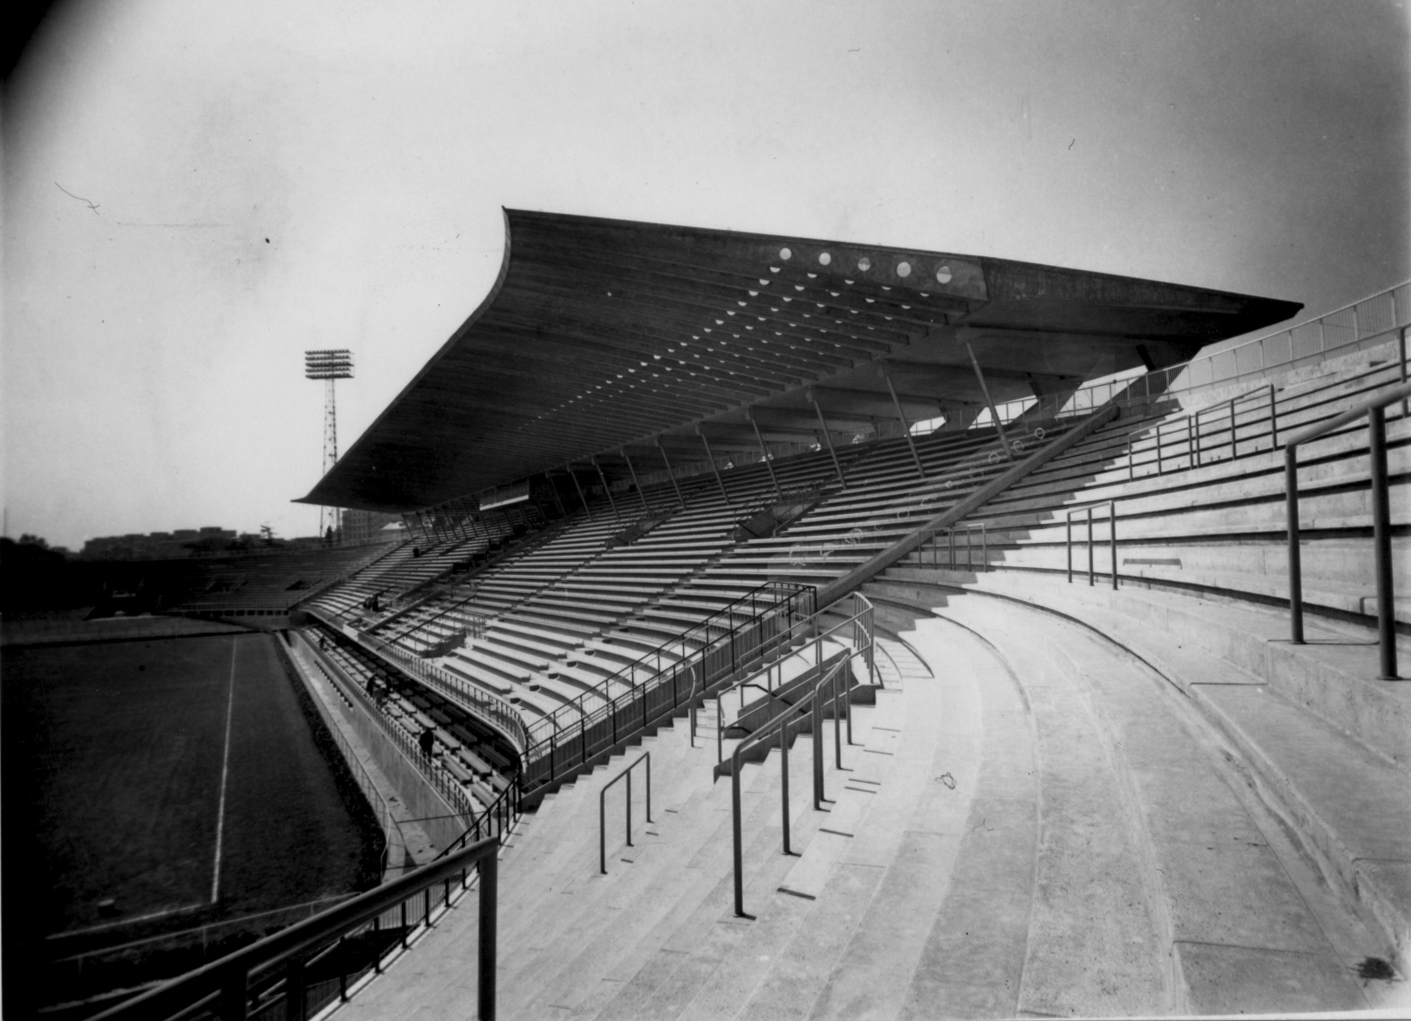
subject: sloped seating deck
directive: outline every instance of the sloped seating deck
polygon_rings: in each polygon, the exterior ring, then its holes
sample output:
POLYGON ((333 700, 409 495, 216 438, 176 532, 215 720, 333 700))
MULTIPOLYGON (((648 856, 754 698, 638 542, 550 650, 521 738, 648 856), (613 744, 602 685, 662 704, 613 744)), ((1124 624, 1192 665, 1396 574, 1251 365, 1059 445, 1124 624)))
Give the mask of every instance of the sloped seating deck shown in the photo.
MULTIPOLYGON (((1298 648, 1285 641, 1282 461, 1266 406, 1256 397, 1235 406, 1236 444, 1217 409, 1189 428, 1180 413, 1127 412, 1001 493, 965 524, 985 527, 983 570, 952 565, 944 542, 912 554, 865 586, 885 635, 876 705, 851 707, 855 741, 835 770, 830 727, 794 742, 798 775, 814 740, 824 743, 828 800, 815 811, 799 778, 789 810, 793 854, 781 854, 779 749, 743 772, 745 918, 731 910, 730 787, 711 780, 717 735, 728 754, 734 738, 707 702, 695 740, 681 720, 549 796, 516 830, 501 865, 500 1017, 791 1018, 1289 1013, 1406 1007, 1405 965, 1411 934, 1411 684, 1376 680, 1366 589, 1366 426, 1355 424, 1309 444, 1300 457, 1310 643, 1298 648), (624 842, 619 785, 608 797, 606 876, 598 872, 598 794, 644 750, 653 755, 652 823, 635 787, 633 843, 624 842), (1087 585, 1086 511, 1075 522, 1074 581, 1067 581, 1066 511, 1117 501, 1119 589, 1110 588, 1103 511, 1097 512, 1096 585, 1087 585)), ((709 533, 773 496, 763 464, 727 472, 728 512, 712 479, 682 482, 685 506, 637 544, 609 552, 602 541, 623 521, 582 518, 550 542, 478 580, 503 601, 484 641, 461 651, 464 671, 499 657, 493 682, 549 709, 765 577, 831 580, 938 514, 1003 469, 995 436, 978 430, 917 439, 922 478, 904 441, 883 441, 852 457, 844 489, 818 454, 773 463, 780 485, 826 485, 826 498, 780 536, 734 544, 709 533)), ((474 999, 475 899, 468 898, 403 961, 356 993, 342 1012, 348 1018, 456 1014, 474 999)), ((1277 391, 1278 435, 1331 418, 1399 378, 1399 367, 1368 364, 1277 391)), ((1409 426, 1395 410, 1388 429, 1398 586, 1405 592, 1411 473, 1409 426)), ((642 494, 653 509, 676 502, 670 486, 642 494)), ((1403 672, 1411 672, 1411 640, 1399 638, 1403 672)))
MULTIPOLYGON (((667 483, 615 499, 596 503, 548 541, 501 562, 400 616, 377 633, 414 655, 460 630, 471 614, 488 621, 483 633, 437 660, 444 668, 518 705, 529 722, 572 702, 587 709, 622 690, 614 676, 767 579, 815 583, 835 577, 964 497, 1008 466, 992 429, 917 437, 916 450, 926 474, 919 474, 909 444, 901 438, 843 451, 844 487, 826 451, 734 468, 723 475, 724 488, 710 475, 667 483), (732 538, 732 526, 785 493, 816 492, 822 500, 780 534, 741 542, 732 538), (637 509, 666 519, 633 544, 610 549, 606 539, 636 518, 622 513, 635 498, 637 509)), ((1073 423, 1061 422, 1030 436, 1014 436, 1020 449, 1053 439, 1073 423)))
POLYGON ((385 550, 385 545, 291 551, 254 552, 241 555, 191 559, 191 577, 189 594, 173 609, 194 610, 215 607, 261 608, 284 607, 294 603, 319 586, 337 579, 385 550))
MULTIPOLYGON (((1372 910, 1326 884, 1284 820, 1252 789, 1229 737, 1192 709, 1164 670, 1069 617, 940 586, 879 583, 892 640, 875 706, 852 706, 853 737, 836 770, 831 726, 800 735, 791 748, 790 854, 782 853, 780 751, 742 769, 744 918, 732 911, 730 783, 710 780, 716 759, 713 708, 707 703, 694 742, 684 721, 660 731, 546 799, 513 833, 500 863, 498 1014, 508 1018, 764 1018, 1092 1016, 1351 1010, 1394 1006, 1403 983, 1362 977, 1392 966, 1396 955, 1372 910), (620 782, 605 797, 605 875, 599 868, 599 795, 643 751, 652 755, 651 823, 638 770, 629 846, 620 782), (814 740, 823 743, 826 802, 816 811, 808 793, 808 763, 814 740)), ((339 1011, 347 1019, 456 1014, 473 1002, 477 923, 473 894, 339 1011)), ((1384 786, 1367 790, 1343 815, 1388 807, 1384 786)), ((1207 671, 1211 663, 1188 659, 1181 669, 1207 671)))
POLYGON ((466 711, 440 694, 384 668, 377 660, 330 628, 315 627, 312 634, 323 639, 321 650, 342 672, 346 679, 370 695, 363 705, 378 713, 386 724, 402 735, 406 747, 415 747, 420 734, 428 728, 433 731, 435 751, 432 760, 423 765, 440 773, 446 782, 463 789, 473 802, 483 808, 490 806, 513 777, 513 761, 466 711))
MULTIPOLYGON (((1087 511, 1073 513, 1069 544, 1068 511, 1094 505, 1095 572, 1107 583, 1111 576, 1110 525, 1105 501, 1116 500, 1119 575, 1125 580, 1282 603, 1287 602, 1287 524, 1283 447, 1274 448, 1268 401, 1257 391, 1258 400, 1238 405, 1236 448, 1231 449, 1227 414, 1202 415, 1201 431, 1186 439, 1187 414, 1119 420, 983 508, 972 520, 984 522, 991 567, 1067 573, 1070 545, 1075 568, 1087 580, 1087 511), (1155 436, 1159 426, 1165 435, 1159 474, 1155 436)), ((1363 619, 1376 613, 1373 579, 1367 425, 1364 419, 1299 448, 1300 514, 1304 600, 1310 611, 1363 619)), ((1278 437, 1321 422, 1363 402, 1400 378, 1396 366, 1380 365, 1277 392, 1278 437)), ((1396 615, 1403 623, 1411 620, 1411 424, 1396 404, 1388 408, 1387 441, 1396 615)), ((939 558, 949 563, 948 549, 939 558)))

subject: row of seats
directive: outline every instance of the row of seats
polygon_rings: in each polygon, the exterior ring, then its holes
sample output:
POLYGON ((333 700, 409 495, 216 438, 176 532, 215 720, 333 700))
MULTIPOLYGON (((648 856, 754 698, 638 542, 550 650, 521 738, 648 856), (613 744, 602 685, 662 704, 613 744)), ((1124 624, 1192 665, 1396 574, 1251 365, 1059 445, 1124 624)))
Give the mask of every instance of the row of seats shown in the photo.
POLYGON ((434 753, 428 767, 442 773, 447 782, 460 787, 483 808, 490 806, 510 784, 516 768, 512 754, 481 724, 454 702, 384 666, 373 656, 330 627, 316 625, 309 634, 349 682, 361 688, 367 696, 363 706, 382 715, 385 724, 401 734, 408 747, 415 747, 423 732, 429 729, 434 737, 434 753))
MULTIPOLYGON (((375 629, 378 638, 400 644, 408 655, 422 654, 479 620, 489 622, 483 633, 438 660, 442 667, 519 705, 528 722, 556 713, 587 712, 698 643, 663 652, 661 647, 768 580, 816 583, 837 576, 973 491, 1008 466, 993 429, 917 437, 914 451, 903 437, 846 448, 838 453, 845 486, 831 456, 822 450, 766 464, 758 461, 724 473, 725 494, 712 474, 680 481, 680 492, 668 482, 613 500, 599 499, 560 530, 375 629), (733 526, 776 500, 779 492, 819 494, 821 502, 779 535, 739 542, 733 526), (633 544, 612 548, 607 540, 637 520, 638 515, 665 519, 633 544), (656 656, 647 667, 632 668, 646 656, 656 656), (917 474, 918 457, 926 474, 917 474)), ((1019 456, 1062 431, 1067 422, 1037 434, 1010 435, 1019 456)))
MULTIPOLYGON (((1066 573, 1070 559, 1068 511, 1094 505, 1094 572, 1110 579, 1110 528, 1105 501, 1116 500, 1119 576, 1152 584, 1233 594, 1266 601, 1287 599, 1287 526, 1283 441, 1293 432, 1324 422, 1401 380, 1398 367, 1384 363, 1327 379, 1276 390, 1276 424, 1261 387, 1254 400, 1236 404, 1236 444, 1231 447, 1229 409, 1219 406, 1195 419, 1183 411, 1159 416, 1123 417, 997 498, 974 519, 985 522, 988 558, 992 566, 1066 573)), ((1342 614, 1375 614, 1370 514, 1368 433, 1365 420, 1347 425, 1299 449, 1301 549, 1304 597, 1310 608, 1342 614)), ((1388 454, 1393 530, 1411 524, 1411 429, 1398 404, 1388 408, 1388 454)), ((1411 621, 1411 540, 1394 532, 1392 542, 1398 618, 1411 621)), ((1072 563, 1085 578, 1088 564, 1086 510, 1072 515, 1072 563)), ((913 554, 911 563, 937 563, 936 551, 913 554)))
POLYGON ((312 600, 311 605, 334 617, 370 623, 396 611, 405 594, 449 571, 454 564, 485 549, 502 534, 509 534, 507 529, 487 535, 457 536, 430 543, 409 540, 368 568, 356 574, 346 582, 312 600))
MULTIPOLYGON (((768 579, 820 584, 844 574, 964 497, 1008 467, 996 432, 984 429, 919 437, 880 441, 843 450, 845 487, 825 451, 734 468, 722 476, 728 500, 711 474, 663 484, 609 501, 601 497, 558 529, 525 544, 518 552, 374 626, 373 633, 415 655, 436 649, 440 666, 517 705, 528 723, 554 714, 561 721, 592 710, 695 646, 662 647, 768 579), (731 527, 775 498, 776 490, 820 490, 823 500, 779 535, 738 542, 731 527), (639 515, 665 519, 633 544, 613 548, 607 541, 637 520, 639 515), (456 649, 435 648, 463 630, 480 633, 456 649)), ((1129 413, 1007 491, 971 520, 985 522, 990 561, 1057 571, 1066 563, 1061 509, 1077 485, 1088 485, 1085 501, 1121 494, 1122 573, 1148 577, 1180 573, 1188 582, 1205 563, 1205 584, 1249 578, 1251 588, 1268 588, 1277 571, 1246 571, 1211 544, 1210 536, 1264 534, 1263 550, 1241 540, 1241 557, 1271 557, 1282 527, 1279 467, 1271 449, 1267 401, 1236 404, 1237 457, 1229 457, 1229 417, 1202 415, 1198 432, 1202 464, 1194 472, 1210 489, 1193 495, 1174 473, 1192 458, 1165 438, 1158 461, 1154 428, 1184 438, 1185 426, 1172 415, 1142 417, 1129 413), (1184 555, 1169 555, 1172 541, 1185 543, 1184 555), (1113 486, 1091 488, 1099 471, 1113 486), (1263 450, 1266 463, 1254 468, 1250 459, 1263 450)), ((1383 365, 1334 383, 1305 383, 1277 395, 1280 435, 1334 415, 1392 378, 1394 368, 1383 365)), ((1317 548, 1305 566, 1310 601, 1365 612, 1367 593, 1347 590, 1334 600, 1329 593, 1361 584, 1367 547, 1343 536, 1317 548)), ((1305 521, 1312 534, 1359 527, 1356 495, 1341 491, 1338 479, 1310 488, 1305 521)), ((1078 419, 1007 431, 1018 457, 1054 440, 1078 419)), ((1338 444, 1356 446, 1356 436, 1342 433, 1314 445, 1307 456, 1320 464, 1338 444)), ((465 552, 456 544, 429 552, 425 573, 465 552)), ((347 588, 363 592, 379 583, 372 577, 347 588)), ((405 553, 400 550, 387 572, 404 569, 405 553)), ((1406 456, 1394 441, 1393 458, 1406 456)))
POLYGON ((270 608, 290 605, 313 589, 342 577, 385 551, 385 543, 377 546, 331 547, 311 550, 271 551, 207 558, 193 558, 190 562, 186 596, 173 608, 183 610, 197 610, 208 607, 270 608))

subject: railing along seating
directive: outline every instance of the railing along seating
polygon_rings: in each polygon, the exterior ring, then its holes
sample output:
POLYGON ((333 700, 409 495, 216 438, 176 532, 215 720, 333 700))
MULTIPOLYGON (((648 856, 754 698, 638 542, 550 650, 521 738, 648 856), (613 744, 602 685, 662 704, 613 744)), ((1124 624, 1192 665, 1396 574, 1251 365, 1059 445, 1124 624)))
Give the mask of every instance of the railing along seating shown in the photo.
POLYGON ((1285 447, 1285 472, 1287 499, 1287 521, 1291 641, 1295 644, 1304 644, 1297 452, 1299 446, 1366 417, 1368 421, 1374 556, 1378 615, 1380 680, 1398 680, 1395 632, 1389 497, 1386 445, 1385 407, 1411 398, 1411 385, 1403 384, 1325 422, 1299 432, 1287 439, 1285 447))
POLYGON ((496 1002, 498 867, 499 838, 491 838, 477 843, 263 939, 228 956, 156 986, 96 1016, 93 1021, 131 1021, 180 1017, 189 1021, 207 1018, 237 1021, 252 1017, 303 1021, 336 1001, 347 1001, 350 983, 368 972, 380 972, 388 956, 408 947, 415 930, 429 928, 436 917, 451 906, 453 886, 466 891, 473 873, 479 873, 479 914, 477 1016, 483 1021, 494 1021, 496 1002))

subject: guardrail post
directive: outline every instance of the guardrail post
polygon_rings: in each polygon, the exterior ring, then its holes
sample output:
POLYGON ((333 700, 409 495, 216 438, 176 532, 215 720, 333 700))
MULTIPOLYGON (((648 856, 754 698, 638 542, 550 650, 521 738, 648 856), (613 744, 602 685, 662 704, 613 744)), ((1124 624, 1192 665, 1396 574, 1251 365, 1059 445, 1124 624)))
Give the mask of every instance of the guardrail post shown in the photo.
POLYGON ((478 1010, 480 1021, 494 1021, 496 1013, 498 865, 498 855, 496 849, 480 859, 479 910, 479 940, 478 1010))
POLYGON ((228 974, 222 983, 220 1001, 220 1015, 223 1021, 244 1021, 248 1017, 247 1008, 247 995, 248 973, 242 968, 233 970, 228 974))
MULTIPOLYGON (((1403 386, 1408 383, 1407 348, 1407 328, 1403 327, 1398 330, 1399 367, 1400 381, 1403 386)), ((1402 402, 1402 412, 1403 416, 1411 415, 1411 399, 1403 398, 1402 402)))
MULTIPOLYGON (((840 677, 843 667, 841 666, 834 671, 832 690, 833 713, 834 721, 835 758, 835 766, 838 770, 842 770, 841 717, 841 709, 839 697, 840 685, 840 677)), ((843 662, 850 670, 850 657, 845 656, 843 662)))
POLYGON ((302 960, 293 956, 285 964, 284 970, 285 1002, 285 1014, 287 1021, 306 1021, 307 1013, 307 996, 304 965, 302 960))
POLYGON ((732 845, 734 880, 734 910, 736 917, 746 917, 743 904, 742 822, 740 780, 740 764, 738 756, 732 756, 732 845))
POLYGON ((822 745, 824 732, 823 711, 824 702, 822 676, 814 688, 812 713, 813 719, 813 770, 814 804, 815 810, 821 810, 824 798, 823 775, 823 754, 822 745))
POLYGON ((1117 519, 1115 509, 1115 500, 1108 502, 1110 529, 1112 587, 1114 591, 1118 589, 1118 582, 1117 519))
POLYGON ((781 756, 781 815, 782 837, 782 853, 788 856, 791 852, 790 840, 789 785, 787 720, 781 720, 779 727, 779 733, 781 756))
POLYGON ((1271 445, 1271 450, 1276 450, 1278 447, 1277 402, 1276 389, 1275 385, 1271 382, 1268 387, 1268 396, 1270 411, 1271 445))
POLYGON ((1071 518, 1072 512, 1071 510, 1065 513, 1065 541, 1067 572, 1067 582, 1071 584, 1073 571, 1071 546, 1072 542, 1072 523, 1071 518))
POLYGON ((1094 543, 1092 506, 1088 506, 1086 514, 1087 526, 1088 579, 1089 586, 1094 586, 1094 543))
POLYGON ((1369 438, 1371 469, 1374 548, 1380 654, 1380 680, 1398 680, 1395 638, 1391 540, 1384 409, 1379 407, 1369 411, 1369 438))
POLYGON ((1285 453, 1286 502, 1291 639, 1292 644, 1304 644, 1304 636, 1301 591, 1301 561, 1296 447, 1288 446, 1285 453))

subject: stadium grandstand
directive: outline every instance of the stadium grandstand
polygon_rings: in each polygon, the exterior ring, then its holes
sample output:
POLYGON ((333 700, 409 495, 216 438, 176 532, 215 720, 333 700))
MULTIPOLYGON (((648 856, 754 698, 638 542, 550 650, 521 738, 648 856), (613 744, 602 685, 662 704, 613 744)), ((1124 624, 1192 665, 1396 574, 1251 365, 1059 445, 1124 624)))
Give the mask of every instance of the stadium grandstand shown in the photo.
POLYGON ((385 836, 382 885, 105 1009, 103 1017, 875 1018, 1358 1012, 1403 1005, 1411 923, 1411 686, 1411 470, 1410 283, 1308 321, 1293 302, 985 257, 507 210, 504 261, 489 296, 301 502, 359 512, 380 543, 247 560, 239 584, 196 585, 165 611, 230 626, 264 615, 385 836))

